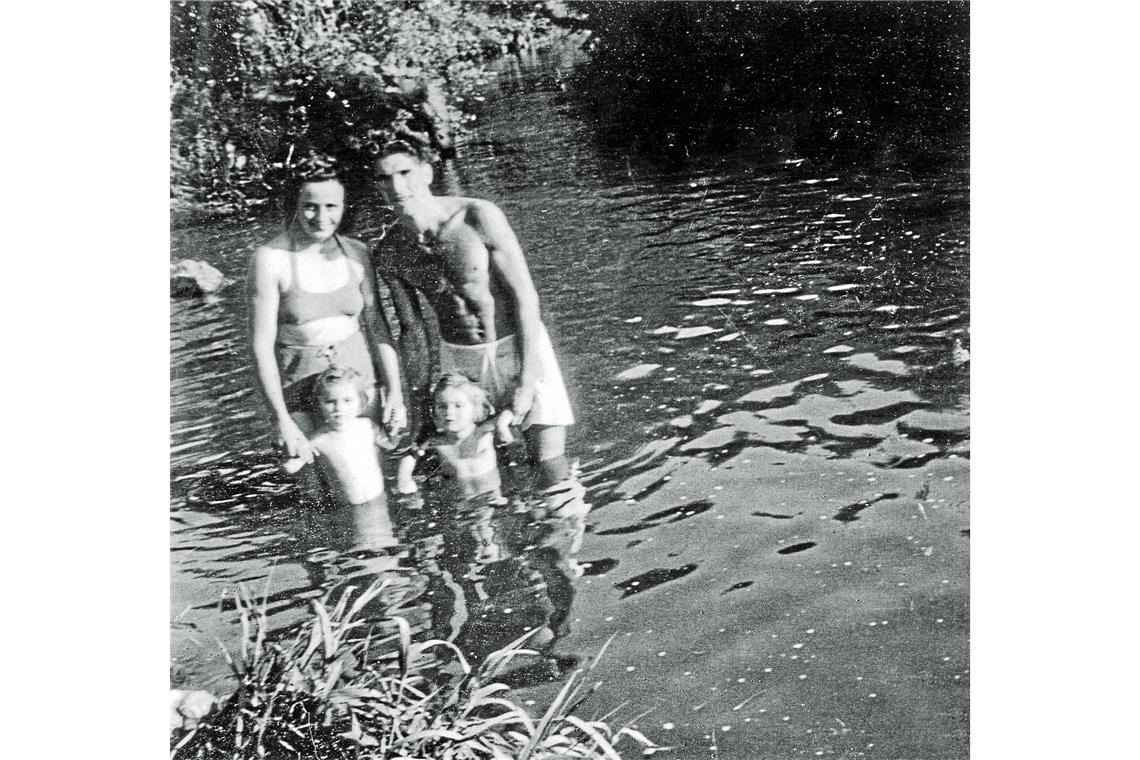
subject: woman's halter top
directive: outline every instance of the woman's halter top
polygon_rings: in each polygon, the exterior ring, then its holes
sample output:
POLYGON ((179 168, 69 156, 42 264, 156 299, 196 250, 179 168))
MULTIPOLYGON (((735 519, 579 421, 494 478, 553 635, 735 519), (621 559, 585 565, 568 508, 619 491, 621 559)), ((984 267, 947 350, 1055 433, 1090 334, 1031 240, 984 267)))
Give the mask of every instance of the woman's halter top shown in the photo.
MULTIPOLYGON (((300 287, 295 252, 289 251, 292 280, 289 287, 281 296, 279 306, 279 321, 284 324, 296 325, 327 317, 340 316, 357 317, 363 309, 364 302, 361 290, 361 277, 357 276, 345 255, 345 264, 348 271, 348 278, 345 284, 339 288, 328 292, 311 292, 300 287)), ((337 243, 343 254, 343 246, 337 236, 337 243)))

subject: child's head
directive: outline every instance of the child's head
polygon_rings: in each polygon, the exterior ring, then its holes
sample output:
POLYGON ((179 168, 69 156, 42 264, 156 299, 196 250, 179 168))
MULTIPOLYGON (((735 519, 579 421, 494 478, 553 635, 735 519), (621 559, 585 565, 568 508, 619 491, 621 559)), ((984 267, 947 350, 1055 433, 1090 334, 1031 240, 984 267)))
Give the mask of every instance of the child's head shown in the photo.
POLYGON ((332 366, 317 377, 314 385, 315 405, 325 423, 338 427, 359 416, 369 403, 369 394, 361 374, 353 368, 332 366))
POLYGON ((482 422, 493 414, 494 410, 484 390, 465 375, 458 373, 443 374, 432 391, 433 398, 432 417, 439 432, 461 432, 482 422))

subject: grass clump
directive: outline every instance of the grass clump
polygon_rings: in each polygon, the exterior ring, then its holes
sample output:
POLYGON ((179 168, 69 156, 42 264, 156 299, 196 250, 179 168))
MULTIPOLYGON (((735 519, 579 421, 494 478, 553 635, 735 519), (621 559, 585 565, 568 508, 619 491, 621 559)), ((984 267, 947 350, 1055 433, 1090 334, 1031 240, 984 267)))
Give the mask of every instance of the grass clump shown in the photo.
POLYGON ((228 657, 239 687, 193 729, 172 735, 172 759, 317 758, 436 760, 587 758, 621 759, 617 746, 624 738, 650 752, 663 749, 627 724, 614 729, 603 719, 584 720, 576 712, 601 683, 587 684, 604 647, 588 666, 574 672, 541 718, 535 719, 506 696, 507 686, 495 680, 516 657, 539 654, 523 647, 527 634, 473 668, 453 643, 439 639, 413 643, 409 624, 401 616, 365 614, 365 607, 384 606, 378 599, 391 583, 384 579, 358 593, 350 586, 334 605, 314 600, 311 617, 292 634, 275 641, 268 637, 267 601, 256 604, 246 592, 239 601, 242 636, 240 653, 228 657))

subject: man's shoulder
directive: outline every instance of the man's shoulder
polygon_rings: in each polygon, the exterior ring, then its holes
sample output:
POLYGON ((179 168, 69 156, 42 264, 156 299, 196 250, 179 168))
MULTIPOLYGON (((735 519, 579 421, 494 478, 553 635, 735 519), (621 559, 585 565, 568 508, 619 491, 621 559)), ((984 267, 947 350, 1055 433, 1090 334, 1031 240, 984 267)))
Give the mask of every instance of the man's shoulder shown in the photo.
POLYGON ((489 218, 503 215, 500 209, 494 202, 485 199, 456 195, 452 196, 435 196, 449 222, 453 220, 465 222, 470 225, 477 226, 489 218))
POLYGON ((482 225, 490 221, 497 221, 504 218, 503 213, 497 204, 489 200, 476 198, 464 198, 465 205, 469 222, 479 225, 482 225))

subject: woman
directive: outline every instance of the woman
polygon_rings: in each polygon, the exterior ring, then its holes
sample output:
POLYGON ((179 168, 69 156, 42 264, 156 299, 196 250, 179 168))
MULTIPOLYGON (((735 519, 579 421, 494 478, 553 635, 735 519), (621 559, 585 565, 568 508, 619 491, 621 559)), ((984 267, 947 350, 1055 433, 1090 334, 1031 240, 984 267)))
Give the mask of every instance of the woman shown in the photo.
POLYGON ((249 272, 250 340, 259 386, 276 424, 279 440, 289 457, 311 462, 315 452, 306 437, 315 429, 317 417, 311 408, 313 379, 334 363, 358 371, 373 389, 379 376, 387 393, 374 395, 382 399, 381 421, 391 432, 405 426, 406 418, 397 356, 377 308, 373 281, 366 268, 367 248, 363 243, 337 234, 345 209, 345 189, 330 160, 310 159, 297 169, 285 192, 286 230, 254 252, 249 272))

